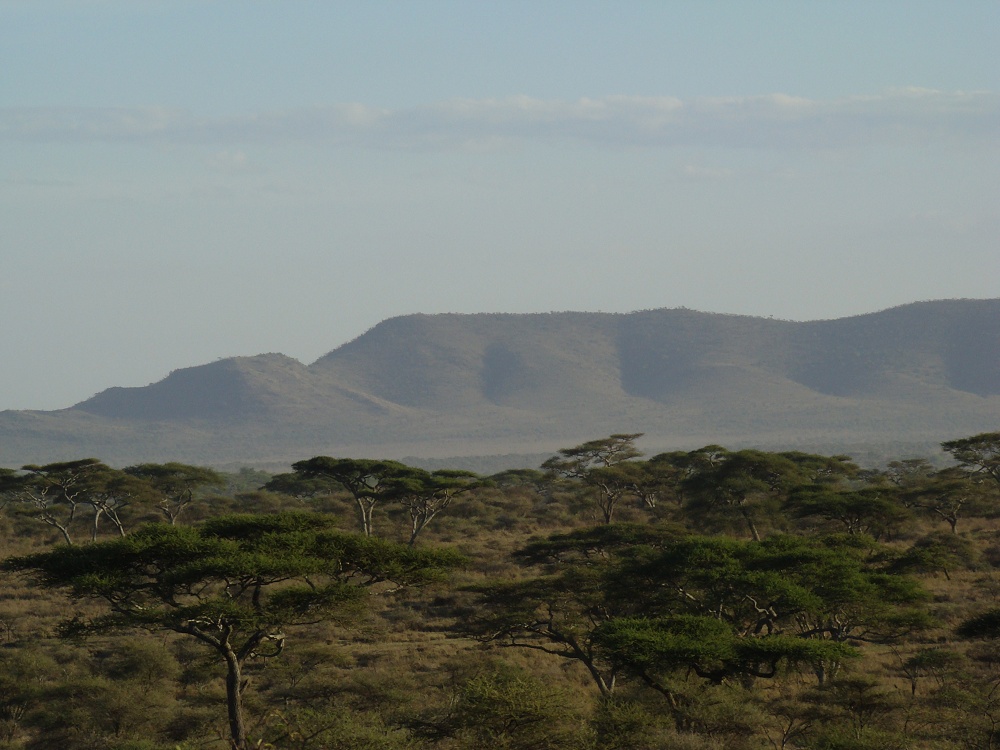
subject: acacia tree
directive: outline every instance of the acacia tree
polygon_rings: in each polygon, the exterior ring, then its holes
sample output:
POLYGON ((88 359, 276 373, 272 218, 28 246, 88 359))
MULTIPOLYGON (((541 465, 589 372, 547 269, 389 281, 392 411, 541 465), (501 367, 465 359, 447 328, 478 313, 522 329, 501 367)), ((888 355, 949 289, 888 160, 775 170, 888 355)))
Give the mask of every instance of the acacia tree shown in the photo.
POLYGON ((70 527, 76 519, 81 496, 84 491, 83 484, 87 474, 103 465, 96 459, 83 459, 75 461, 49 464, 44 466, 25 465, 20 472, 7 471, 0 479, 3 494, 29 509, 30 514, 59 531, 67 545, 73 543, 70 527))
POLYGON ((791 492, 784 507, 798 518, 819 518, 839 524, 843 531, 851 535, 866 534, 878 539, 896 530, 908 516, 908 512, 899 499, 899 491, 894 487, 866 487, 855 489, 844 489, 825 486, 807 485, 791 492))
POLYGON ((778 454, 794 463, 798 468, 803 480, 815 485, 828 486, 842 485, 846 480, 850 480, 862 472, 849 456, 845 455, 828 456, 820 454, 811 454, 798 451, 786 451, 778 454))
POLYGON ((642 471, 629 461, 642 455, 634 443, 643 433, 614 434, 606 438, 590 441, 571 448, 559 450, 559 455, 546 460, 541 467, 551 475, 581 482, 585 486, 594 490, 597 504, 605 523, 611 523, 620 501, 629 495, 639 496, 638 487, 645 477, 642 471))
POLYGON ((949 467, 924 478, 921 482, 910 485, 903 495, 904 501, 911 507, 918 509, 931 516, 945 521, 953 534, 957 534, 957 525, 961 519, 986 515, 992 510, 988 489, 985 480, 958 467, 949 467))
POLYGON ((0 478, 0 493, 21 503, 34 516, 46 524, 58 530, 67 544, 73 544, 73 529, 89 511, 91 541, 97 541, 102 519, 108 519, 121 537, 127 533, 121 513, 126 508, 138 502, 150 502, 155 493, 148 482, 107 466, 96 458, 88 458, 42 465, 25 465, 20 472, 8 472, 0 478))
POLYGON ((644 504, 652 510, 661 500, 669 500, 676 508, 682 504, 684 496, 684 483, 695 472, 695 462, 690 453, 683 451, 674 451, 655 455, 642 464, 646 475, 640 490, 640 496, 644 504))
POLYGON ((779 535, 760 542, 727 538, 690 536, 674 528, 615 524, 563 535, 529 545, 518 556, 526 563, 543 565, 543 574, 513 582, 498 582, 479 588, 479 599, 465 628, 480 638, 507 646, 533 649, 579 662, 586 668, 603 696, 610 696, 623 673, 633 675, 665 696, 674 710, 679 710, 683 699, 662 679, 672 672, 689 670, 716 684, 731 678, 774 677, 780 664, 809 666, 821 681, 851 651, 847 641, 887 640, 918 624, 918 613, 908 607, 923 596, 915 581, 879 568, 854 546, 779 535))
POLYGON ((597 646, 594 637, 596 627, 618 612, 608 600, 607 591, 601 584, 600 571, 578 568, 555 575, 541 576, 517 582, 496 582, 477 588, 478 600, 464 627, 469 634, 485 642, 491 642, 499 645, 539 651, 581 664, 587 671, 602 696, 610 697, 615 689, 619 670, 597 646))
POLYGON ((297 472, 274 474, 260 489, 265 491, 277 493, 301 499, 313 499, 335 493, 343 490, 343 486, 332 479, 321 476, 316 476, 307 478, 297 472))
POLYGON ((721 537, 680 537, 664 543, 652 554, 626 561, 620 568, 617 589, 634 588, 642 592, 650 614, 677 612, 712 617, 728 622, 739 635, 783 634, 837 641, 888 641, 920 622, 920 611, 909 607, 923 599, 923 593, 916 581, 893 572, 890 564, 879 556, 879 546, 872 539, 835 537, 816 539, 777 534, 760 542, 721 537))
POLYGON ((622 555, 661 544, 670 530, 629 524, 611 524, 568 534, 559 534, 528 545, 516 554, 518 561, 526 566, 543 566, 545 573, 516 581, 496 581, 476 588, 478 600, 463 625, 467 632, 482 640, 503 646, 536 650, 579 663, 586 669, 602 696, 610 697, 615 690, 619 668, 608 660, 593 638, 597 627, 612 617, 635 614, 639 602, 617 596, 616 590, 607 584, 608 577, 622 555))
POLYGON ((1000 487, 1000 432, 988 432, 961 439, 941 443, 944 450, 952 455, 961 467, 974 474, 982 474, 992 479, 1000 487))
POLYGON ((946 532, 934 532, 917 539, 912 546, 895 560, 893 568, 897 570, 925 573, 943 573, 946 579, 951 580, 950 569, 972 569, 979 563, 979 556, 973 543, 967 538, 946 532))
POLYGON ((748 449, 734 452, 710 450, 716 445, 693 452, 703 459, 685 484, 688 516, 719 521, 724 525, 737 525, 745 528, 753 540, 760 541, 760 522, 777 511, 780 500, 786 491, 803 480, 802 462, 780 454, 748 449))
POLYGON ((584 485, 596 490, 596 504, 601 512, 604 523, 609 524, 613 522, 616 511, 623 500, 630 497, 643 500, 647 507, 655 507, 655 496, 647 484, 648 475, 643 464, 630 461, 607 466, 594 467, 588 471, 583 480, 584 485))
POLYGON ((675 692, 666 686, 664 676, 680 671, 689 671, 717 686, 732 677, 769 679, 777 676, 780 667, 811 666, 839 663, 856 656, 856 650, 844 643, 773 634, 747 636, 722 619, 703 615, 680 614, 649 618, 616 618, 599 627, 594 637, 621 668, 638 676, 648 685, 666 697, 676 709, 680 702, 675 692))
POLYGON ((643 455, 633 444, 644 433, 634 433, 630 434, 613 434, 606 438, 586 442, 572 448, 558 450, 559 455, 546 460, 542 465, 543 469, 568 478, 582 479, 590 469, 597 467, 608 467, 643 455))
POLYGON ((106 518, 113 524, 119 536, 125 536, 126 531, 121 512, 137 503, 148 504, 154 500, 156 493, 147 481, 141 478, 128 475, 121 471, 107 468, 91 476, 86 483, 86 489, 81 501, 92 509, 91 542, 97 541, 101 519, 106 518))
POLYGON ((912 458, 908 459, 890 461, 883 470, 872 472, 871 482, 876 484, 879 479, 889 482, 904 491, 908 490, 923 483, 934 473, 934 469, 930 461, 924 458, 912 458))
POLYGON ((411 523, 411 531, 408 543, 412 547, 421 531, 439 514, 448 508, 457 497, 481 485, 479 477, 473 472, 462 470, 438 470, 429 473, 415 468, 409 475, 396 482, 395 498, 408 512, 411 523))
POLYGON ((327 619, 345 622, 360 612, 369 593, 432 581, 460 562, 457 555, 444 551, 423 551, 367 537, 335 531, 327 517, 300 513, 286 513, 263 516, 235 515, 215 518, 196 528, 155 524, 123 538, 82 547, 63 546, 53 551, 9 559, 5 569, 28 572, 45 587, 66 590, 72 598, 104 601, 109 613, 87 622, 76 620, 64 625, 64 632, 80 634, 110 632, 130 628, 170 631, 192 637, 209 649, 224 666, 231 746, 236 750, 249 748, 242 701, 245 685, 242 675, 244 664, 253 657, 275 657, 283 651, 287 627, 327 619))
POLYGON ((160 495, 157 506, 171 525, 176 524, 178 518, 193 502, 198 490, 207 487, 218 487, 225 484, 225 480, 221 474, 207 467, 194 466, 175 462, 162 464, 148 463, 127 467, 123 470, 126 474, 146 480, 160 495))
POLYGON ((404 480, 415 478, 420 471, 395 461, 383 460, 336 458, 325 456, 318 456, 294 463, 292 467, 298 477, 308 480, 315 479, 330 480, 344 487, 352 496, 358 509, 361 529, 365 536, 374 535, 372 515, 375 507, 380 501, 398 496, 402 489, 404 480))

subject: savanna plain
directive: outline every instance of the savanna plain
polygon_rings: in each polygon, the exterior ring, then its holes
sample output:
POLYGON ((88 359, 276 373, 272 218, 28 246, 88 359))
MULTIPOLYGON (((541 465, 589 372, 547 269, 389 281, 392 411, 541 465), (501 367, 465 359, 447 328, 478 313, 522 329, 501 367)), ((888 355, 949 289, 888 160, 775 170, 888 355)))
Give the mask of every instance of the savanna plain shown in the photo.
POLYGON ((1000 431, 944 442, 936 455, 898 457, 879 466, 859 466, 850 456, 708 447, 645 456, 635 447, 640 434, 615 434, 565 448, 537 467, 481 476, 465 470, 425 470, 394 461, 314 456, 277 475, 247 468, 231 473, 180 463, 138 464, 120 469, 91 458, 0 470, 4 556, 0 602, 0 748, 92 750, 294 749, 393 750, 426 748, 759 750, 822 749, 987 749, 1000 740, 1000 431))

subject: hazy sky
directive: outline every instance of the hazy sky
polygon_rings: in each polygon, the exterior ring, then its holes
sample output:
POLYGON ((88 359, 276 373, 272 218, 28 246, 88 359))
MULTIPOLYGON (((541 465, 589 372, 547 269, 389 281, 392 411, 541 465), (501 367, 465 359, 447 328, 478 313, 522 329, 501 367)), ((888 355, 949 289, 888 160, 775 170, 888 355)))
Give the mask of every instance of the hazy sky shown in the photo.
POLYGON ((805 320, 859 314, 921 299, 1000 297, 1000 7, 998 0, 868 0, 585 2, 441 1, 0 0, 0 408, 61 409, 113 385, 146 385, 176 368, 276 350, 308 363, 388 317, 415 312, 627 311, 668 306, 805 320))

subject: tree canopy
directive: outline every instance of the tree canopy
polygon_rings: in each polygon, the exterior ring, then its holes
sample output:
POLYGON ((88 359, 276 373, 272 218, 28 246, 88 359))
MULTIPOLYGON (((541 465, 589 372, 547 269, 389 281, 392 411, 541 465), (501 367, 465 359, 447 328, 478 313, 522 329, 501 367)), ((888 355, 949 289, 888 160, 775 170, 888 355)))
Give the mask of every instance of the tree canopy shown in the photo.
POLYGON ((71 597, 103 601, 109 612, 92 620, 66 623, 67 632, 91 633, 138 627, 184 634, 207 646, 225 666, 229 723, 233 746, 241 750, 248 746, 242 707, 242 665, 253 656, 277 656, 284 648, 287 627, 324 618, 346 621, 357 615, 370 591, 431 582, 461 562, 459 556, 446 551, 426 551, 335 530, 329 518, 314 514, 284 513, 273 515, 236 515, 216 517, 196 528, 151 524, 124 538, 81 547, 65 546, 47 552, 12 558, 6 562, 6 569, 31 573, 44 587, 65 589, 71 597))
POLYGON ((157 505, 170 524, 175 524, 182 513, 191 505, 200 489, 221 487, 226 482, 220 473, 207 467, 196 466, 175 462, 169 462, 163 464, 147 463, 130 466, 123 470, 126 474, 146 480, 160 495, 157 505))
POLYGON ((672 527, 614 524, 550 537, 524 547, 519 555, 526 565, 542 566, 537 575, 512 582, 498 582, 477 588, 478 602, 465 628, 487 641, 545 652, 582 663, 603 695, 610 696, 622 675, 630 675, 663 693, 675 709, 679 699, 664 677, 684 668, 716 683, 735 677, 774 677, 780 665, 811 668, 821 680, 854 651, 848 642, 887 641, 926 623, 916 607, 924 595, 917 581, 896 573, 868 547, 843 540, 777 536, 760 541, 690 535, 672 527))
POLYGON ((31 515, 57 530, 67 544, 73 544, 75 531, 85 515, 89 516, 89 534, 91 541, 96 541, 101 531, 102 522, 107 519, 121 537, 127 532, 122 512, 132 505, 153 503, 158 493, 145 479, 111 468, 94 457, 42 465, 27 464, 18 472, 9 471, 0 477, 0 493, 14 499, 31 515))
POLYGON ((306 480, 318 480, 337 483, 350 493, 357 506, 362 533, 366 536, 374 535, 373 516, 374 508, 380 501, 397 496, 404 488, 404 482, 414 478, 419 471, 397 461, 364 459, 338 458, 326 456, 318 456, 294 463, 292 467, 297 477, 306 480))

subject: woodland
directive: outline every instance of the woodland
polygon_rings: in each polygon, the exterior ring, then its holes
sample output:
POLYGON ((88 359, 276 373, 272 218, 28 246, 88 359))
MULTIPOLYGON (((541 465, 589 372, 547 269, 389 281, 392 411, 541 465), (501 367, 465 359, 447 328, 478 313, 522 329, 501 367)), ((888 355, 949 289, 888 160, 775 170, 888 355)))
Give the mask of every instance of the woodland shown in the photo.
POLYGON ((232 474, 179 462, 114 468, 94 457, 0 470, 3 588, 0 597, 0 748, 90 750, 394 750, 498 748, 513 750, 741 750, 984 749, 1000 745, 1000 431, 943 442, 940 456, 902 458, 863 468, 848 456, 707 446, 644 457, 635 445, 641 434, 615 434, 561 450, 538 467, 484 476, 457 469, 426 470, 394 461, 313 456, 276 475, 246 468, 232 474))

